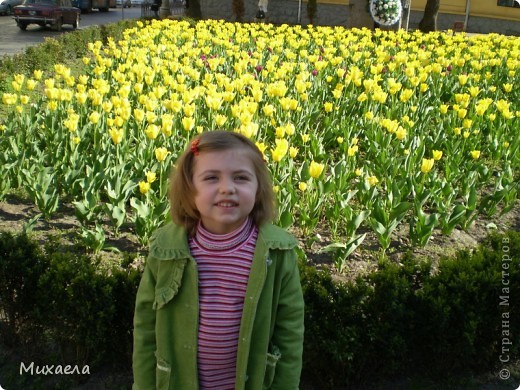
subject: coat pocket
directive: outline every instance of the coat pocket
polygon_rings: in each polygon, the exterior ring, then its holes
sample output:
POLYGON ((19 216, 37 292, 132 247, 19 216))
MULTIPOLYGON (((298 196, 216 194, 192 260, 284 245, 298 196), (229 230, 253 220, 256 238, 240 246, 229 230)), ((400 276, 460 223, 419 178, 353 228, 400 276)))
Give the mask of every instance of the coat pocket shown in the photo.
POLYGON ((271 351, 267 353, 266 360, 266 370, 264 380, 264 386, 263 384, 264 389, 269 389, 274 381, 276 370, 276 366, 281 357, 281 354, 278 347, 272 345, 271 351))
POLYGON ((167 390, 169 387, 171 371, 171 367, 169 363, 165 360, 157 356, 156 377, 156 390, 167 390))

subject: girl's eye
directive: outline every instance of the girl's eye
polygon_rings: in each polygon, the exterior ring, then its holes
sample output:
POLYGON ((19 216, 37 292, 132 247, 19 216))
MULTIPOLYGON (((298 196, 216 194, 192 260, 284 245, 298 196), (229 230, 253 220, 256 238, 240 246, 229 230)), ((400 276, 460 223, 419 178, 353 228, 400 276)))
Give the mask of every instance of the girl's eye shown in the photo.
POLYGON ((208 176, 203 179, 206 181, 210 181, 215 180, 218 178, 215 176, 208 176))
POLYGON ((238 181, 248 181, 249 179, 248 177, 244 175, 245 176, 237 176, 236 179, 238 181))

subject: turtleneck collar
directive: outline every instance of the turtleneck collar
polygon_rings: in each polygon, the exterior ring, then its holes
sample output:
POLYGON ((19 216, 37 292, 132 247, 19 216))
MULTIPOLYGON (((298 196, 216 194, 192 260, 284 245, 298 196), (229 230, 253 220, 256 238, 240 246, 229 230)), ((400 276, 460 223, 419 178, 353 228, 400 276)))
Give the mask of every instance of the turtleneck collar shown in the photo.
POLYGON ((199 221, 199 223, 194 237, 193 238, 201 249, 211 251, 228 251, 232 249, 235 249, 247 241, 255 229, 252 218, 248 217, 240 227, 230 233, 222 234, 214 234, 205 229, 199 221))

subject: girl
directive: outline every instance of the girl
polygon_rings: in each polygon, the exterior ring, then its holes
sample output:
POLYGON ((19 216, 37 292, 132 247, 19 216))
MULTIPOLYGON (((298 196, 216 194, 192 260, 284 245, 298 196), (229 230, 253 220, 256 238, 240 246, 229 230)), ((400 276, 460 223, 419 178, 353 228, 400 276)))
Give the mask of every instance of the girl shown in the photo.
POLYGON ((170 192, 171 214, 174 222, 158 229, 151 241, 150 251, 137 294, 134 322, 134 348, 133 355, 134 389, 174 389, 179 390, 204 389, 274 389, 289 390, 298 388, 302 362, 304 305, 295 253, 296 241, 290 234, 268 222, 274 217, 274 197, 271 180, 261 152, 249 139, 235 132, 213 131, 203 133, 192 141, 189 148, 179 157, 171 181, 170 192))

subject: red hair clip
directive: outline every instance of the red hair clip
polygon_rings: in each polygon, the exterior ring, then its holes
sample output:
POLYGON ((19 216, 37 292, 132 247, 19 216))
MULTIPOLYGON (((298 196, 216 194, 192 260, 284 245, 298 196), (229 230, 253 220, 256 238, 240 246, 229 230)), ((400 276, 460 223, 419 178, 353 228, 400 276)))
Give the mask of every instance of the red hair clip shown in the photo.
POLYGON ((199 154, 199 150, 198 146, 200 141, 200 139, 196 138, 198 139, 193 140, 191 144, 191 148, 190 148, 192 153, 196 156, 200 155, 199 154))

